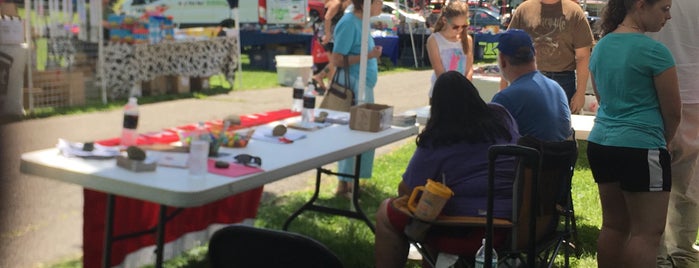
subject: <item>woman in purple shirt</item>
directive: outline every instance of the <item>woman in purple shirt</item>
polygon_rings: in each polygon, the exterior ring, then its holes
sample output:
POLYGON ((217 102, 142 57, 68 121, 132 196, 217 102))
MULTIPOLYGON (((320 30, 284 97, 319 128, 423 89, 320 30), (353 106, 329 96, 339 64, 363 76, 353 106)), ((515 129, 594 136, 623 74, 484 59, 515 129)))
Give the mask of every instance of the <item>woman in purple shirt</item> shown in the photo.
MULTIPOLYGON (((439 76, 435 83, 431 103, 431 115, 425 127, 416 140, 417 148, 403 175, 403 179, 398 188, 398 195, 409 195, 416 186, 425 185, 428 178, 441 182, 443 177, 447 185, 455 194, 446 204, 442 211, 443 215, 466 216, 484 216, 487 206, 488 150, 490 146, 498 144, 515 144, 519 138, 518 128, 515 121, 506 109, 498 104, 491 103, 487 104, 481 99, 475 86, 459 72, 449 71, 439 76)), ((392 206, 392 199, 388 199, 382 203, 377 212, 377 224, 375 240, 376 267, 403 267, 407 259, 409 244, 403 232, 404 228, 409 222, 409 217, 392 206)), ((500 157, 496 163, 495 186, 495 217, 509 219, 512 213, 512 180, 514 176, 514 157, 500 157)), ((473 255, 481 245, 481 240, 484 236, 484 228, 474 228, 464 233, 470 243, 461 246, 460 251, 473 255)), ((503 243, 506 233, 496 231, 495 242, 503 243)), ((427 235, 428 245, 431 236, 439 235, 439 228, 431 228, 427 235)))

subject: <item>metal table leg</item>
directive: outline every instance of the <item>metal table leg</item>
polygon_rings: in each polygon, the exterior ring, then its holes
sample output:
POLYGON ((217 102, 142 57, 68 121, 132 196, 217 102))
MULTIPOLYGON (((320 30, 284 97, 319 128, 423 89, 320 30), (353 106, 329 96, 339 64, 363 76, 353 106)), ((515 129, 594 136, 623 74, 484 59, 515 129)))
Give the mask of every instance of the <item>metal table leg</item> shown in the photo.
POLYGON ((372 222, 368 218, 359 205, 359 195, 360 187, 359 180, 361 161, 361 154, 356 156, 355 163, 355 169, 354 174, 344 174, 333 172, 329 170, 317 167, 315 192, 309 201, 291 215, 285 222, 282 228, 283 230, 287 230, 291 222, 303 212, 307 210, 347 217, 362 220, 368 225, 372 232, 375 232, 375 228, 372 222), (332 175, 337 175, 354 178, 354 190, 352 194, 352 203, 356 211, 333 208, 314 204, 318 197, 320 189, 321 177, 321 173, 332 175))
POLYGON ((111 194, 107 194, 106 206, 105 229, 102 259, 102 267, 105 268, 111 267, 111 247, 113 235, 113 223, 114 205, 115 197, 111 194))

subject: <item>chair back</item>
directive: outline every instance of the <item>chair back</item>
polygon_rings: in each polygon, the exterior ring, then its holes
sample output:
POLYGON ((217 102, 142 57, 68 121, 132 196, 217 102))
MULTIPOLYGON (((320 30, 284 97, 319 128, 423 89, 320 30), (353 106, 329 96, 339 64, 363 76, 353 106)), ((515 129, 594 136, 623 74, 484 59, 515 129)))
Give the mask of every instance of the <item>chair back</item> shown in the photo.
POLYGON ((513 249, 529 251, 528 246, 532 233, 530 217, 534 217, 535 226, 534 230, 535 242, 539 244, 554 238, 560 220, 557 206, 567 204, 570 194, 573 171, 577 158, 578 151, 576 141, 572 140, 557 142, 544 142, 530 136, 520 138, 518 144, 538 150, 540 154, 539 166, 535 167, 525 163, 519 165, 517 186, 513 200, 517 221, 512 244, 513 249), (533 168, 538 168, 538 178, 533 178, 533 168), (532 191, 535 184, 537 191, 532 191))
POLYGON ((215 232, 208 245, 208 256, 211 268, 260 267, 283 267, 340 268, 344 266, 335 254, 321 243, 311 238, 298 234, 284 231, 258 228, 250 226, 237 224, 225 227, 215 232))

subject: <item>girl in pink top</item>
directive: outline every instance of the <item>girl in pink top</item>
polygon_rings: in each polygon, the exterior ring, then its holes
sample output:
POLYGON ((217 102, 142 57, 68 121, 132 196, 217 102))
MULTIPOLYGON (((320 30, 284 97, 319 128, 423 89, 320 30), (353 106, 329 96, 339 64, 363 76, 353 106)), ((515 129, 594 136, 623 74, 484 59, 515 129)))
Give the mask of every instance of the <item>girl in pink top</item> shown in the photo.
POLYGON ((438 76, 447 71, 457 71, 472 81, 473 72, 472 68, 473 64, 473 50, 472 46, 473 40, 471 36, 466 32, 469 25, 469 19, 468 14, 469 10, 467 2, 457 1, 450 1, 452 2, 442 9, 441 14, 434 27, 434 33, 427 39, 427 47, 429 59, 434 72, 432 76, 429 96, 432 97, 432 87, 438 76))

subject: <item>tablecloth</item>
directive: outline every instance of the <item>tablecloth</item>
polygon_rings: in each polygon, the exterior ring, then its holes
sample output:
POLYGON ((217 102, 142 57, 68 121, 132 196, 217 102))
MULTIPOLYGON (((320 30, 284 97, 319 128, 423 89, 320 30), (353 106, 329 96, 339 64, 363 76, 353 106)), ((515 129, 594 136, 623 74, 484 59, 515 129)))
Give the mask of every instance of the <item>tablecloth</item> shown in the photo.
POLYGON ((381 37, 383 36, 378 36, 374 38, 375 45, 379 45, 383 47, 382 56, 389 57, 395 67, 398 63, 399 53, 399 36, 389 36, 381 37))
POLYGON ((126 98, 135 83, 151 80, 157 76, 166 75, 178 75, 192 77, 205 77, 220 73, 224 74, 227 80, 232 84, 238 63, 237 52, 237 37, 217 37, 209 40, 166 42, 155 44, 137 44, 133 45, 118 43, 110 43, 104 47, 104 56, 105 60, 104 75, 108 96, 112 99, 126 98))

